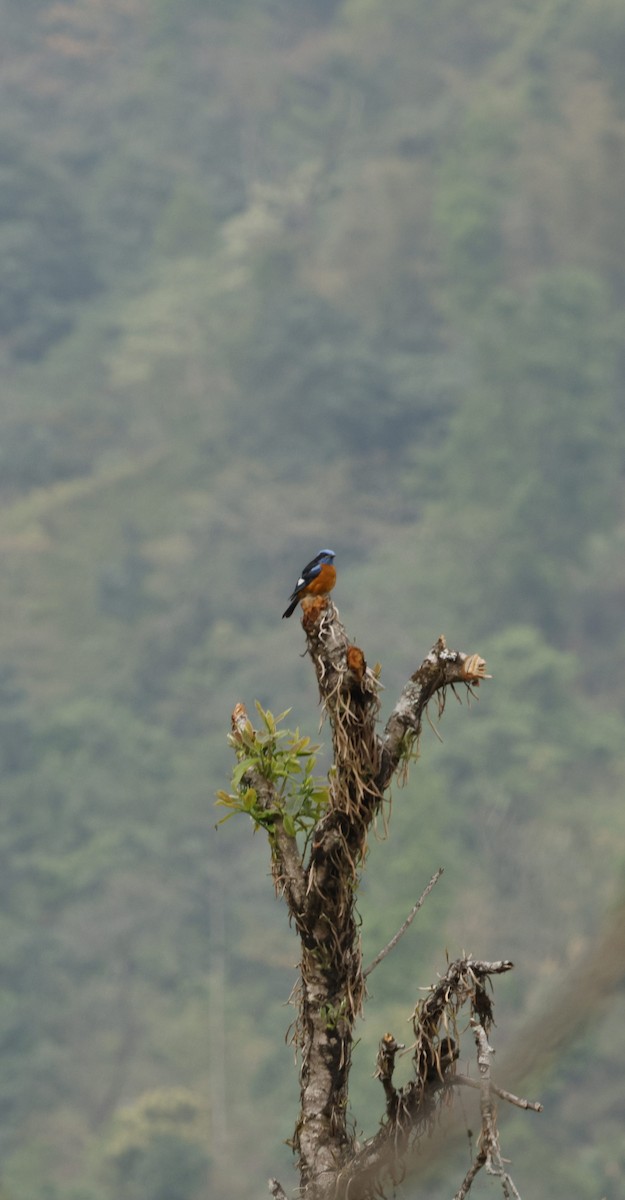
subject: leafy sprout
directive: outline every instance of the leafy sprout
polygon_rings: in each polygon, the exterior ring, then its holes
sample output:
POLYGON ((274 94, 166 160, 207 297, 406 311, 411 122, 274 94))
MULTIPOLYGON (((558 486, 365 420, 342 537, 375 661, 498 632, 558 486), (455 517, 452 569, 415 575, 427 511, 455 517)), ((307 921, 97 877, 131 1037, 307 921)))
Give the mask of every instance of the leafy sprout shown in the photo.
POLYGON ((261 729, 255 731, 249 722, 232 733, 229 739, 237 754, 237 761, 231 777, 232 792, 221 791, 217 792, 217 804, 229 810, 219 824, 237 813, 248 813, 256 828, 262 827, 270 832, 277 817, 282 820, 285 832, 291 836, 301 833, 308 837, 327 807, 328 789, 326 783, 314 774, 319 746, 296 730, 279 727, 291 710, 286 710, 276 717, 257 702, 256 707, 262 723, 261 729), (260 801, 257 789, 249 782, 259 775, 271 785, 274 804, 270 807, 260 801))

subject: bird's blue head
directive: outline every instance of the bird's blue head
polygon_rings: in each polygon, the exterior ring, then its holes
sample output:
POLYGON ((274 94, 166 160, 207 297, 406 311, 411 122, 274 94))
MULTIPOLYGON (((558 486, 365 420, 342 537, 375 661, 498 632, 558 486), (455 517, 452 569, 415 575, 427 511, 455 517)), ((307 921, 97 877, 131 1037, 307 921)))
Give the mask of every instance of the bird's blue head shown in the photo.
POLYGON ((315 559, 320 563, 331 563, 335 556, 335 552, 330 549, 322 549, 318 554, 315 559))

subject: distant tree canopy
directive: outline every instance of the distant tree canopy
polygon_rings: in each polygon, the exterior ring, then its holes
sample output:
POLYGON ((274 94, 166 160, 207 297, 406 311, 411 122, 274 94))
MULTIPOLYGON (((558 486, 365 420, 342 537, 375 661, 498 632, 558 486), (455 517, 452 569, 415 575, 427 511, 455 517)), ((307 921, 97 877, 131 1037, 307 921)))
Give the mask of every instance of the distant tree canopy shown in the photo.
POLYGON ((0 253, 3 263, 3 277, 0 292, 0 335, 15 358, 39 359, 52 344, 70 330, 74 320, 76 303, 93 295, 97 288, 95 264, 85 231, 84 217, 72 198, 70 181, 57 172, 37 162, 7 133, 0 135, 0 253))

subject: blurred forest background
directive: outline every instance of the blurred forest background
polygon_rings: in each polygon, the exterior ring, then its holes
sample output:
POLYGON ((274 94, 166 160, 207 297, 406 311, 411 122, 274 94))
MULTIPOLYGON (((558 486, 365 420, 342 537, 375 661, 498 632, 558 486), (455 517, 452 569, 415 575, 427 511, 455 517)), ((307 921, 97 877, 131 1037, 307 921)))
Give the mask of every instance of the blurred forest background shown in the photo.
MULTIPOLYGON (((351 635, 382 668, 387 707, 441 631, 452 646, 485 655, 494 678, 468 710, 449 701, 439 742, 429 730, 408 787, 395 793, 389 836, 372 844, 361 906, 366 961, 389 939, 439 864, 446 872, 413 929, 375 975, 354 1067, 355 1123, 371 1135, 383 1108, 373 1071, 377 1040, 387 1028, 408 1042, 410 1009, 450 953, 513 958, 517 970, 498 985, 496 1047, 542 1010, 561 975, 594 946, 624 884, 625 324, 625 7, 620 0, 1 0, 0 349, 4 378, 0 418, 0 772, 0 993, 2 1200, 235 1200, 262 1193, 271 1172, 288 1184, 297 1081, 285 1034, 296 944, 272 891, 266 843, 240 820, 215 829, 214 792, 229 780, 228 717, 235 701, 259 701, 316 736, 317 696, 298 624, 279 617, 301 564, 328 543, 337 551, 337 603, 351 635)), ((618 1200, 625 1192, 622 996, 600 1008, 585 1034, 524 1090, 545 1102, 545 1114, 509 1118, 503 1142, 522 1196, 618 1200)), ((450 1157, 428 1196, 451 1197, 469 1160, 461 1144, 457 1170, 450 1157)))

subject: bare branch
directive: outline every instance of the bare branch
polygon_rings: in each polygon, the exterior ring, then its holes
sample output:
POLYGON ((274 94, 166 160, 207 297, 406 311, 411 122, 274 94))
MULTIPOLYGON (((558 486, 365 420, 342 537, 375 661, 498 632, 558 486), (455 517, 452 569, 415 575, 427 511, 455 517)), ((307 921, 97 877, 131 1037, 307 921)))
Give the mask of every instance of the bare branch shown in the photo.
POLYGON ((276 889, 285 896, 290 911, 298 923, 304 908, 305 898, 305 881, 300 852, 295 838, 286 832, 282 818, 276 818, 273 829, 274 854, 272 868, 276 889))
POLYGON ((481 977, 488 976, 492 974, 500 974, 505 973, 513 969, 514 965, 512 961, 508 960, 487 961, 479 960, 470 960, 470 967, 477 976, 481 977))
POLYGON ((417 1005, 413 1017, 413 1024, 418 1043, 420 1039, 430 1039, 432 1032, 437 1031, 443 1016, 457 1013, 464 1003, 470 999, 475 1012, 479 1014, 486 1029, 492 1022, 492 1007, 484 985, 490 975, 506 972, 514 965, 508 960, 488 962, 473 959, 466 955, 449 964, 448 968, 437 984, 429 987, 427 997, 417 1005))
POLYGON ((478 686, 482 680, 488 678, 485 661, 478 655, 449 650, 442 634, 421 665, 405 686, 400 697, 387 722, 381 744, 381 765, 377 783, 381 791, 386 789, 407 750, 420 735, 424 711, 430 699, 440 690, 458 683, 463 683, 469 688, 478 686))
MULTIPOLYGON (((508 1091, 497 1086, 491 1080, 491 1089, 498 1097, 511 1104, 524 1110, 532 1111, 539 1113, 543 1111, 543 1106, 540 1102, 536 1102, 521 1098, 508 1091)), ((452 1079, 448 1081, 448 1086, 452 1088, 456 1086, 463 1086, 478 1090, 480 1089, 480 1083, 470 1077, 456 1074, 452 1079)))
POLYGON ((471 1165, 460 1187, 453 1197, 453 1200, 464 1200, 468 1194, 474 1180, 479 1172, 485 1164, 486 1159, 486 1155, 484 1151, 479 1151, 471 1165))
POLYGON ((375 1077, 381 1080, 386 1098, 387 1115, 392 1119, 397 1115, 398 1093, 393 1084, 392 1080, 397 1052, 405 1048, 403 1044, 399 1044, 391 1033, 386 1033, 380 1041, 376 1066, 375 1077))
POLYGON ((490 1057, 493 1051, 488 1042, 486 1031, 479 1021, 473 1018, 470 1023, 476 1039, 478 1067, 480 1078, 481 1144, 481 1152, 485 1157, 484 1166, 487 1173, 499 1178, 503 1193, 507 1200, 512 1197, 516 1200, 522 1200, 513 1181, 505 1169, 501 1155, 490 1074, 490 1057))
POLYGON ((366 978, 395 947, 412 922, 428 896, 438 881, 443 872, 444 868, 440 867, 432 877, 416 903, 411 910, 403 924, 394 936, 380 952, 375 957, 369 965, 363 972, 363 978, 366 978))

